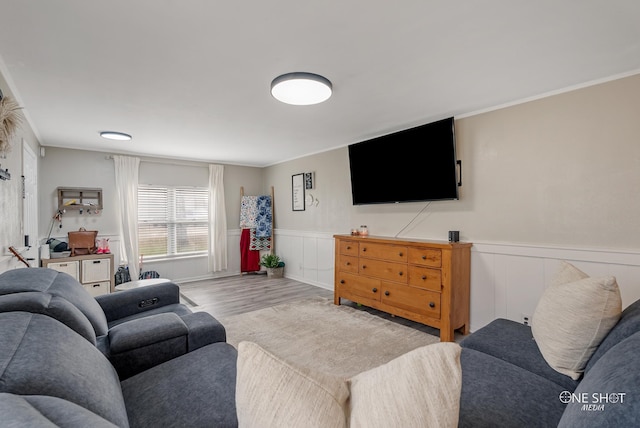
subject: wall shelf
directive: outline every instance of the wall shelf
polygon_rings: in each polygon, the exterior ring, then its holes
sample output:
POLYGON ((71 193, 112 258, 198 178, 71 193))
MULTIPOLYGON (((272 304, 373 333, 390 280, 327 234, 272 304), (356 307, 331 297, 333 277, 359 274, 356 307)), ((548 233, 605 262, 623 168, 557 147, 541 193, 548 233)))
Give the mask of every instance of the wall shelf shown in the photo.
POLYGON ((103 196, 101 188, 77 188, 57 187, 58 209, 61 210, 77 210, 81 212, 84 210, 103 210, 103 196))

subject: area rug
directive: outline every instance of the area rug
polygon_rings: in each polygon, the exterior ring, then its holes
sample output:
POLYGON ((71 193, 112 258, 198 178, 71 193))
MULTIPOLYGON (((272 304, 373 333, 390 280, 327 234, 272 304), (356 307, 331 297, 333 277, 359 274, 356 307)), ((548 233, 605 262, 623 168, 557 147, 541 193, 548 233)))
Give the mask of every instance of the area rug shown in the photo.
POLYGON ((347 378, 390 361, 394 358, 419 347, 439 342, 438 337, 383 319, 371 314, 346 306, 335 306, 331 300, 323 298, 309 298, 279 305, 256 311, 218 319, 226 328, 228 342, 236 347, 241 340, 254 342, 287 361, 296 365, 347 378))

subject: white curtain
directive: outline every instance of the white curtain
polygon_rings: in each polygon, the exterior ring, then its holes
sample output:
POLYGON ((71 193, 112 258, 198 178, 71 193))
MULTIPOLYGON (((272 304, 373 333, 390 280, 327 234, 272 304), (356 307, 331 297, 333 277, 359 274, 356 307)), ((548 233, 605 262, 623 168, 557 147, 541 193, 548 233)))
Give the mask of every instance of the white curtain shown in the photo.
POLYGON ((138 222, 138 183, 140 158, 121 156, 113 156, 115 168, 115 176, 118 206, 119 215, 120 243, 120 255, 121 263, 126 263, 129 268, 129 272, 132 280, 137 280, 139 276, 138 222))
POLYGON ((222 271, 227 269, 227 227, 223 177, 224 166, 211 164, 209 167, 209 235, 208 266, 210 272, 222 271))

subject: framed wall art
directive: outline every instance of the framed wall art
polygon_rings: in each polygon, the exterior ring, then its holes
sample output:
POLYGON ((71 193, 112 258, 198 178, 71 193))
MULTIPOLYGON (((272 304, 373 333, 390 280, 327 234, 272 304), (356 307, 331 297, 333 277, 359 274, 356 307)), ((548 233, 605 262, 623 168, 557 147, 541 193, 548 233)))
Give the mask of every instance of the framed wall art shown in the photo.
POLYGON ((305 211, 305 188, 304 173, 292 175, 292 211, 305 211))

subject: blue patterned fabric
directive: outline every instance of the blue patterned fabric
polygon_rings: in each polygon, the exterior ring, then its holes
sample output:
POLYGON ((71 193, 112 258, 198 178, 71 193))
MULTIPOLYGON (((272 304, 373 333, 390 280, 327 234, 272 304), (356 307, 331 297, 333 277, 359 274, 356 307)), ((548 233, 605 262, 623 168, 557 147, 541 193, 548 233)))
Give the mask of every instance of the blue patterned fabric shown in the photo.
POLYGON ((272 201, 270 196, 258 196, 257 199, 256 227, 256 237, 261 238, 270 237, 272 233, 272 222, 271 205, 272 201))

